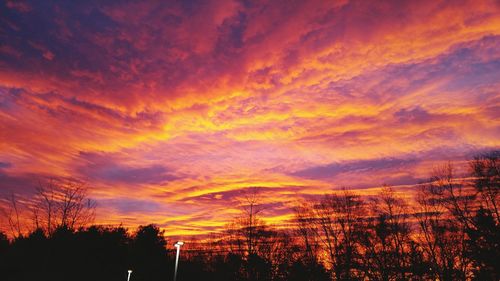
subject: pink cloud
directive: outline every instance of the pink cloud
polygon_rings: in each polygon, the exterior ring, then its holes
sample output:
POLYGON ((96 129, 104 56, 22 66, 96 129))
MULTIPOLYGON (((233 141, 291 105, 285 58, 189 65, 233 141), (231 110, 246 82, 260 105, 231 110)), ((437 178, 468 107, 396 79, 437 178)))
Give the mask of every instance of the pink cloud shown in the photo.
POLYGON ((223 219, 237 212, 236 195, 250 186, 264 186, 270 217, 284 215, 293 198, 316 196, 344 185, 364 189, 386 183, 398 185, 412 184, 426 177, 432 166, 448 160, 460 163, 475 152, 499 148, 498 121, 500 60, 499 6, 488 2, 411 1, 381 2, 357 1, 298 1, 244 2, 240 1, 182 2, 168 3, 76 3, 61 5, 15 2, 7 2, 8 12, 0 22, 0 166, 1 187, 28 183, 30 178, 42 176, 76 176, 90 181, 96 199, 112 204, 99 219, 101 223, 126 221, 131 224, 180 222, 178 232, 189 231, 195 233, 222 228, 223 219))

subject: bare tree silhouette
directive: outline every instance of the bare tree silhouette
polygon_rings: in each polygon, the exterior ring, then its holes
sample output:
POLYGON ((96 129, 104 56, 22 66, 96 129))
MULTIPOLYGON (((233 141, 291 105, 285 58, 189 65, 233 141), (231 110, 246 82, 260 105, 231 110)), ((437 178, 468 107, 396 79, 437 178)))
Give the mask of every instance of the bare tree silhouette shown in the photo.
POLYGON ((243 193, 240 205, 243 211, 243 216, 239 218, 239 223, 241 227, 242 234, 245 239, 248 255, 255 254, 259 231, 263 228, 263 222, 260 218, 260 214, 264 209, 261 203, 261 191, 259 187, 251 187, 243 193))
POLYGON ((84 182, 73 179, 51 179, 44 183, 40 181, 36 191, 36 195, 31 205, 32 216, 35 226, 44 229, 50 236, 57 227, 66 227, 70 229, 75 229, 89 224, 94 220, 95 214, 96 202, 88 198, 89 186, 84 182))
MULTIPOLYGON (((344 189, 297 204, 294 209, 295 217, 283 227, 267 225, 263 221, 265 201, 259 188, 249 188, 240 198, 241 213, 224 230, 203 238, 199 237, 187 242, 180 274, 186 280, 288 281, 369 280, 500 280, 500 224, 498 220, 498 152, 479 156, 469 162, 470 174, 458 179, 451 164, 436 168, 429 181, 418 186, 413 200, 386 185, 378 194, 367 196, 344 189)), ((84 183, 75 181, 51 180, 40 185, 34 198, 27 198, 15 195, 2 199, 5 224, 12 233, 12 240, 0 232, 0 272, 5 272, 5 280, 88 280, 99 276, 106 280, 122 280, 127 269, 132 266, 137 279, 166 280, 173 270, 173 254, 168 249, 163 230, 155 225, 140 226, 135 232, 119 227, 89 226, 95 211, 95 203, 88 199, 89 189, 84 183), (27 233, 26 221, 33 220, 34 229, 27 233)))
POLYGON ((494 151, 489 153, 476 156, 470 163, 471 175, 474 180, 474 188, 482 199, 482 207, 490 211, 494 216, 497 223, 500 223, 499 205, 500 197, 500 151, 494 151))
POLYGON ((26 209, 22 206, 23 204, 20 198, 16 193, 12 192, 1 200, 0 211, 3 215, 3 217, 7 220, 7 224, 13 238, 17 238, 22 236, 24 231, 22 230, 25 226, 22 220, 22 212, 26 209))

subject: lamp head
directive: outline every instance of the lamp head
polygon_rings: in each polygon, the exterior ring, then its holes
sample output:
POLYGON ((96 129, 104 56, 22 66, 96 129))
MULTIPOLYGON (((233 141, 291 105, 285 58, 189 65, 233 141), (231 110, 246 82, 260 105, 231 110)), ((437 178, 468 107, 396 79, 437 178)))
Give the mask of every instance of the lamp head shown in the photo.
POLYGON ((129 275, 131 272, 132 274, 132 270, 128 270, 129 275))
POLYGON ((179 247, 185 244, 184 243, 183 241, 178 241, 174 244, 175 247, 179 247))

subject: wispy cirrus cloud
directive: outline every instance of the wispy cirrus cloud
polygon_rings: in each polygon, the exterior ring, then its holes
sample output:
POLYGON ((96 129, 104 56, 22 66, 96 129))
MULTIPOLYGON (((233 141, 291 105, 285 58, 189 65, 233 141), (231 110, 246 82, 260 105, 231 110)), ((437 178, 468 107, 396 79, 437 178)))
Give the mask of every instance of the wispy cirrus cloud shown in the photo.
POLYGON ((500 74, 500 6, 493 1, 408 1, 386 2, 354 1, 217 1, 104 3, 100 2, 27 1, 2 3, 0 27, 0 193, 15 189, 29 190, 36 179, 53 176, 74 177, 89 181, 93 198, 102 202, 99 223, 125 223, 131 226, 151 222, 166 226, 176 223, 171 233, 197 234, 218 229, 238 211, 238 196, 250 186, 262 186, 269 221, 278 223, 286 219, 288 206, 298 198, 310 198, 342 186, 365 190, 382 184, 407 185, 425 179, 436 165, 448 160, 460 163, 475 153, 499 148, 500 130, 500 99, 498 78, 500 74))
POLYGON ((340 163, 332 163, 327 165, 308 168, 303 170, 298 171, 293 173, 293 175, 301 177, 310 178, 320 179, 331 178, 339 174, 349 172, 349 173, 372 172, 375 170, 386 170, 392 168, 402 168, 409 164, 413 164, 417 161, 414 159, 381 158, 383 159, 373 159, 357 161, 346 162, 340 163))

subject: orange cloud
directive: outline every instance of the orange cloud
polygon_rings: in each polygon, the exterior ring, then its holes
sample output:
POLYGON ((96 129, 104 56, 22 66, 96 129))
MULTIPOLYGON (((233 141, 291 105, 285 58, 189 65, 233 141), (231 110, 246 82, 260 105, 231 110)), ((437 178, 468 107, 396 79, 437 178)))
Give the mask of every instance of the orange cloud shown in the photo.
POLYGON ((238 211, 238 196, 250 186, 262 187, 267 221, 276 225, 290 219, 290 208, 298 199, 314 197, 346 185, 368 194, 386 182, 404 190, 427 178, 434 165, 450 160, 459 163, 476 152, 499 148, 500 5, 493 1, 401 1, 395 2, 343 1, 265 2, 215 1, 199 3, 131 3, 118 5, 86 2, 63 5, 49 4, 41 10, 40 3, 3 4, 8 8, 0 26, 0 194, 16 190, 28 195, 38 177, 71 176, 88 181, 93 188, 92 195, 101 205, 97 223, 121 223, 131 226, 152 222, 160 224, 171 235, 200 234, 221 229, 238 211))

